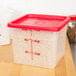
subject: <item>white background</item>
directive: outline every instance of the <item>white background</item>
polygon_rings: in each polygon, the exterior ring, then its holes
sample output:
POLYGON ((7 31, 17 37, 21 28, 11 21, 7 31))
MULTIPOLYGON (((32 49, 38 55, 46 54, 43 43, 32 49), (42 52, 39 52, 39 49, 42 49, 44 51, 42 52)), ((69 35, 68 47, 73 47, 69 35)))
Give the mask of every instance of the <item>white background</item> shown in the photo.
POLYGON ((10 8, 19 10, 25 13, 37 13, 50 14, 54 14, 65 15, 69 15, 76 14, 76 0, 0 0, 0 6, 9 7, 10 8))

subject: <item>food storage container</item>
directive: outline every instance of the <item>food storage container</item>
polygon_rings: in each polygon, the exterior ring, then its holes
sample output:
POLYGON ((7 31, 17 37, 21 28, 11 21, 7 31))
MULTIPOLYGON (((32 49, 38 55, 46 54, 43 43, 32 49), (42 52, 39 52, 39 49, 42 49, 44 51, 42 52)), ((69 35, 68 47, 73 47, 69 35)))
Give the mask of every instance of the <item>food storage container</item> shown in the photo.
POLYGON ((0 8, 0 45, 6 45, 10 43, 10 34, 8 26, 7 28, 7 24, 10 20, 11 16, 11 11, 9 11, 9 9, 1 7, 0 8))
POLYGON ((14 58, 14 62, 16 63, 28 65, 43 67, 48 68, 54 68, 56 65, 64 55, 65 51, 65 47, 66 33, 67 28, 66 24, 67 25, 69 21, 69 18, 65 16, 61 16, 49 15, 33 14, 29 14, 27 15, 26 15, 16 20, 9 23, 8 22, 8 27, 12 28, 12 45, 14 58))

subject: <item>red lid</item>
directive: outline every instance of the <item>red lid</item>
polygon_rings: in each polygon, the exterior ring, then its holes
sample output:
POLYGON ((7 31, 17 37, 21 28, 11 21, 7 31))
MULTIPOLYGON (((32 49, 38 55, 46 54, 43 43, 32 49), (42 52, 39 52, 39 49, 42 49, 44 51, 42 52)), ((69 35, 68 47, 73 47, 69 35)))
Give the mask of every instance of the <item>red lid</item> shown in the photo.
POLYGON ((71 20, 76 20, 76 15, 72 15, 70 16, 69 16, 71 20))
POLYGON ((31 31, 31 29, 35 30, 39 30, 50 31, 60 31, 65 25, 66 27, 66 24, 70 21, 69 17, 63 16, 47 15, 33 14, 30 14, 26 15, 16 20, 9 23, 8 22, 8 27, 17 28, 30 29, 31 31))

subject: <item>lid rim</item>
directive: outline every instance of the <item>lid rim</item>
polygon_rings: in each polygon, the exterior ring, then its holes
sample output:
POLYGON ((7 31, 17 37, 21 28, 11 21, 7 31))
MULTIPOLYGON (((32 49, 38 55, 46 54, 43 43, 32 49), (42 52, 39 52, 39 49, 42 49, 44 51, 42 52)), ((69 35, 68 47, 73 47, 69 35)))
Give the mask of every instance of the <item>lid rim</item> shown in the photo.
POLYGON ((76 20, 76 15, 72 15, 70 16, 69 16, 71 20, 76 20))
MULTIPOLYGON (((36 26, 24 25, 16 24, 18 23, 15 24, 16 21, 17 23, 20 19, 27 18, 27 16, 31 16, 29 15, 33 16, 36 15, 34 16, 38 15, 37 16, 40 14, 28 14, 20 18, 9 23, 8 22, 8 27, 15 28, 20 28, 27 29, 40 30, 48 31, 52 31, 55 32, 53 31, 57 32, 61 30, 62 28, 66 26, 66 25, 70 20, 70 18, 66 16, 59 16, 60 20, 62 21, 59 25, 61 27, 46 27, 36 26), (64 20, 62 20, 62 19, 63 19, 64 20)), ((50 16, 51 19, 51 16, 51 15, 45 15, 41 15, 45 17, 46 16, 50 17, 48 16, 50 16)), ((52 15, 52 17, 54 17, 54 21, 56 16, 57 18, 58 16, 52 15)))

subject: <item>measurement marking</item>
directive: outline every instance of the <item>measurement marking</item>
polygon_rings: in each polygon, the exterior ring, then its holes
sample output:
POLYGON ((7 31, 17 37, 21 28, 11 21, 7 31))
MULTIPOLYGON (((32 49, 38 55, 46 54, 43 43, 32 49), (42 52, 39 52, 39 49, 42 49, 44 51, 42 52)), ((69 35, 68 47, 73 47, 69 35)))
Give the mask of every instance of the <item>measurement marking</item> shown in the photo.
MULTIPOLYGON (((31 41, 31 52, 25 51, 25 53, 30 53, 31 54, 31 58, 33 61, 33 54, 38 55, 39 57, 40 53, 34 53, 33 50, 32 42, 35 42, 40 43, 40 41, 38 40, 34 40, 25 38, 24 40, 27 41, 31 41)), ((32 35, 32 29, 31 31, 31 37, 32 35)))
POLYGON ((39 43, 41 42, 38 40, 34 40, 25 38, 24 40, 26 41, 30 41, 28 40, 39 43))
POLYGON ((0 35, 1 37, 1 33, 0 35))
POLYGON ((39 56, 40 54, 41 53, 37 53, 25 51, 25 53, 31 53, 39 56))
POLYGON ((32 41, 31 39, 31 57, 33 61, 33 53, 32 55, 33 52, 32 41))
POLYGON ((32 30, 30 30, 31 32, 31 37, 32 35, 32 30))

